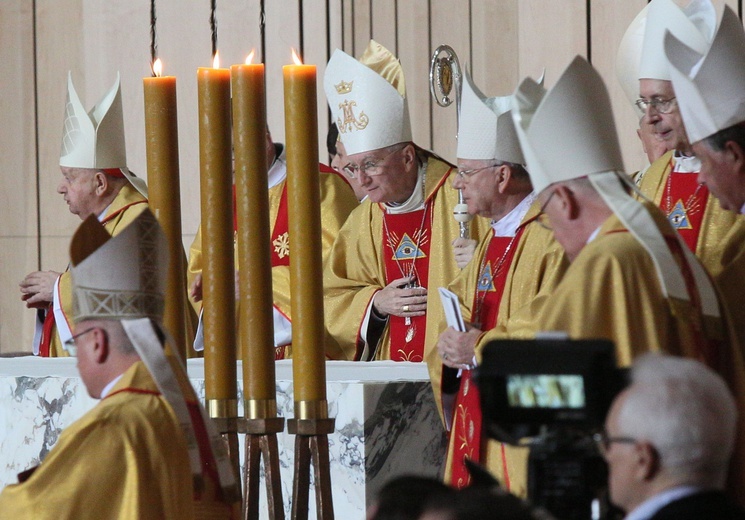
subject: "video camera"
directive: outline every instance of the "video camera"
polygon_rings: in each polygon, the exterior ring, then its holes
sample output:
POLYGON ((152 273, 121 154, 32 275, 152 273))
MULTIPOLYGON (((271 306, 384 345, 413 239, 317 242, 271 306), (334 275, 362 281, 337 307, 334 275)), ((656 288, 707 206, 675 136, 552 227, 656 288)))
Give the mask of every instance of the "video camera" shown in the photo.
POLYGON ((486 345, 476 377, 480 392, 483 421, 488 435, 502 442, 515 445, 530 445, 528 469, 528 497, 534 505, 543 507, 562 520, 602 518, 598 498, 604 494, 607 487, 607 467, 593 440, 592 434, 602 430, 606 415, 613 399, 625 384, 625 371, 616 368, 614 343, 604 340, 537 339, 533 340, 505 340, 493 341, 486 345))

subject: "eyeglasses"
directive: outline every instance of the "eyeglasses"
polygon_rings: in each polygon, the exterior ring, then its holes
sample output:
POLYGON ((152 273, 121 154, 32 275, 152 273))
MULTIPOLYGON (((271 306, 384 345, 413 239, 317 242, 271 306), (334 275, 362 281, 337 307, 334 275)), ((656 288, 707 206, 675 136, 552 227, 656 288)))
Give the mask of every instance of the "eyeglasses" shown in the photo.
POLYGON ((98 327, 92 327, 80 333, 73 336, 67 340, 63 342, 64 347, 67 351, 70 356, 76 356, 77 352, 76 340, 82 336, 96 329, 98 327))
POLYGON ((553 231, 547 216, 545 210, 551 199, 556 192, 554 189, 549 196, 540 208, 539 212, 536 216, 535 219, 538 224, 546 230, 553 231))
POLYGON ((653 98, 649 100, 642 98, 640 98, 635 101, 635 105, 641 110, 646 112, 647 108, 650 107, 654 108, 658 113, 667 114, 672 111, 676 104, 676 98, 673 97, 668 99, 653 98))
POLYGON ((622 436, 616 437, 612 437, 608 436, 607 432, 603 431, 604 432, 597 433, 593 435, 593 439, 597 445, 600 452, 604 455, 608 453, 612 444, 614 443, 635 444, 639 441, 635 438, 622 436))
POLYGON ((362 165, 348 164, 342 168, 343 172, 352 179, 356 178, 358 175, 363 173, 369 176, 375 176, 380 175, 383 173, 381 164, 389 157, 405 148, 405 146, 396 149, 381 158, 374 160, 368 160, 364 163, 362 165))
POLYGON ((497 163, 492 165, 486 166, 479 168, 468 170, 458 170, 458 175, 463 179, 471 176, 481 171, 499 166, 497 163))

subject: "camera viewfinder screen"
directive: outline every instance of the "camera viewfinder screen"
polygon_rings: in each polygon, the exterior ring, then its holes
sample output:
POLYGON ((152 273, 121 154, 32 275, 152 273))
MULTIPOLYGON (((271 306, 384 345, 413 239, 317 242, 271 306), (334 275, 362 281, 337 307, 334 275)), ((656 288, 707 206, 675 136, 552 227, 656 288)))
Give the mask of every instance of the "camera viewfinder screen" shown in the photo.
POLYGON ((568 408, 578 409, 586 406, 583 377, 580 375, 571 375, 552 374, 548 375, 507 375, 507 384, 508 402, 511 407, 518 408, 547 408, 551 409, 568 408))

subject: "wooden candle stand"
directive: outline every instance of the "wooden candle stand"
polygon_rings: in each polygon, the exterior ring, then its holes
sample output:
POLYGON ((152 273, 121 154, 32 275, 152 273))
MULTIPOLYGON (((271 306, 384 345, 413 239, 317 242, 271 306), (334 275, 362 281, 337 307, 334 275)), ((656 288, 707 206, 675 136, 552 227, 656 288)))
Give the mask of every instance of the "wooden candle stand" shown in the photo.
POLYGON ((267 496, 269 519, 274 520, 284 520, 284 512, 279 465, 279 456, 277 438, 277 433, 281 433, 284 429, 284 417, 258 419, 239 419, 239 431, 246 434, 245 443, 245 465, 243 515, 243 520, 255 520, 259 518, 260 485, 260 461, 263 454, 266 479, 267 496))
POLYGON ((290 434, 296 435, 295 444, 294 478, 293 483, 292 520, 307 520, 308 512, 310 477, 310 465, 312 460, 314 469, 317 518, 324 520, 333 520, 334 516, 331 489, 328 440, 328 435, 334 432, 335 426, 335 419, 289 419, 288 424, 288 430, 290 434))
POLYGON ((231 467, 236 478, 236 482, 239 482, 240 468, 238 433, 238 424, 239 418, 212 418, 213 423, 220 434, 227 448, 230 461, 231 467))

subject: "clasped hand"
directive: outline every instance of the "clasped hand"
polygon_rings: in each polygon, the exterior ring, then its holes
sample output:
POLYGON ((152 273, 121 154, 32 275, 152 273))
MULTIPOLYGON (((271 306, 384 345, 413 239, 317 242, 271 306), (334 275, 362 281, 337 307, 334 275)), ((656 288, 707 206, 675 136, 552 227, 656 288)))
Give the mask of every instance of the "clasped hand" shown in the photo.
POLYGON ((26 308, 41 308, 46 307, 53 302, 53 292, 54 286, 61 273, 52 271, 37 271, 29 274, 19 284, 22 295, 22 301, 26 302, 26 308))
POLYGON ((402 317, 409 317, 422 316, 426 314, 427 302, 427 289, 423 287, 410 287, 416 281, 415 277, 410 276, 397 279, 393 281, 375 295, 373 299, 373 305, 374 309, 378 315, 385 317, 390 315, 402 317))

